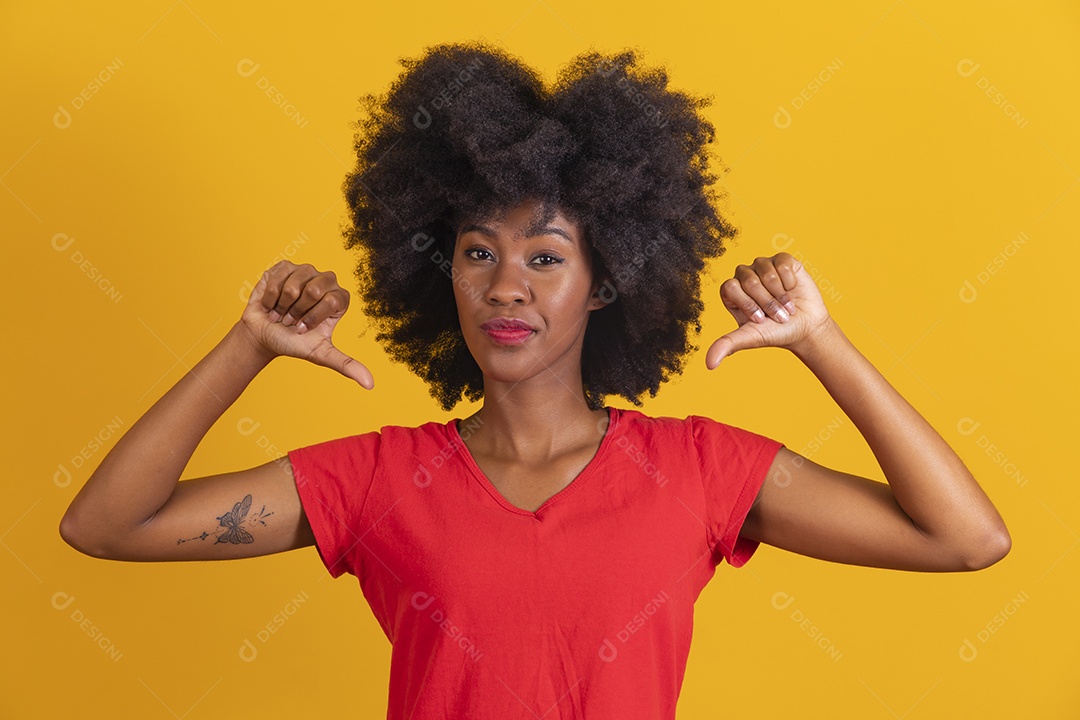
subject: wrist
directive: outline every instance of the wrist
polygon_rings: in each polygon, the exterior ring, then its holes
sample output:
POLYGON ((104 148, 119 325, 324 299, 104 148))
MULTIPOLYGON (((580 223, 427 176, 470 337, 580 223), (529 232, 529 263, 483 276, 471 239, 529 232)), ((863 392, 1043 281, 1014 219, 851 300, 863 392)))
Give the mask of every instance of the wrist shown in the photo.
POLYGON ((223 344, 227 344, 235 361, 257 373, 272 361, 277 355, 264 347, 258 342, 250 328, 240 319, 230 329, 223 340, 223 344))
POLYGON ((808 336, 796 344, 789 346, 789 350, 805 363, 810 364, 819 358, 835 352, 838 348, 847 338, 830 315, 808 336))

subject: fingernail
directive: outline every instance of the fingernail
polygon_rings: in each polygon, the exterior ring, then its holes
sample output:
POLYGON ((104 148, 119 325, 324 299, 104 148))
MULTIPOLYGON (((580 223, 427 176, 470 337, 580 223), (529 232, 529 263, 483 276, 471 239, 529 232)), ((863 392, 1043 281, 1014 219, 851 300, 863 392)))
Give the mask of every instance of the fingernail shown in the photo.
POLYGON ((786 322, 789 320, 789 316, 787 312, 781 308, 777 308, 777 318, 782 322, 786 322))
POLYGON ((303 321, 302 321, 296 325, 296 331, 298 334, 302 334, 306 332, 307 328, 303 321))
POLYGON ((268 317, 270 322, 276 322, 280 319, 280 315, 275 311, 271 311, 268 317))
POLYGON ((796 310, 795 304, 789 300, 788 302, 784 303, 784 305, 790 313, 795 314, 796 310))
POLYGON ((290 314, 286 314, 282 321, 282 326, 288 326, 295 322, 295 318, 290 314))
POLYGON ((751 316, 755 321, 759 322, 763 322, 765 319, 765 314, 759 308, 751 316))

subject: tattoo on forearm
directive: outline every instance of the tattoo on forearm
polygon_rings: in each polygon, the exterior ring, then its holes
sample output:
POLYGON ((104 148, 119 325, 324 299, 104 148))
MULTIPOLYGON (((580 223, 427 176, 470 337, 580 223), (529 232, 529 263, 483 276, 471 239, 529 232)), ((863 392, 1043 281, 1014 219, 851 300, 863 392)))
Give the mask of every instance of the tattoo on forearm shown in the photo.
POLYGON ((252 496, 248 493, 242 500, 234 504, 233 509, 217 517, 220 526, 212 532, 204 531, 201 535, 190 538, 177 540, 177 544, 195 540, 205 540, 210 537, 217 537, 215 543, 248 544, 254 542, 254 537, 243 525, 253 526, 257 523, 263 526, 268 525, 263 519, 274 514, 273 512, 267 513, 264 504, 258 512, 248 515, 252 502, 252 496))

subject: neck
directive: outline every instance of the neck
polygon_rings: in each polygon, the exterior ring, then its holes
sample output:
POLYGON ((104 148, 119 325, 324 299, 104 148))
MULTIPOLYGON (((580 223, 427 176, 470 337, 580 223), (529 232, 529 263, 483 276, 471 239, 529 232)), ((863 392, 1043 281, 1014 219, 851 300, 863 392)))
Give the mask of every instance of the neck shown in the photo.
POLYGON ((515 383, 491 381, 485 377, 484 406, 461 424, 475 429, 469 434, 469 447, 488 456, 539 463, 581 447, 598 445, 607 429, 608 409, 590 410, 586 401, 579 373, 573 384, 551 373, 541 373, 526 381, 515 383))

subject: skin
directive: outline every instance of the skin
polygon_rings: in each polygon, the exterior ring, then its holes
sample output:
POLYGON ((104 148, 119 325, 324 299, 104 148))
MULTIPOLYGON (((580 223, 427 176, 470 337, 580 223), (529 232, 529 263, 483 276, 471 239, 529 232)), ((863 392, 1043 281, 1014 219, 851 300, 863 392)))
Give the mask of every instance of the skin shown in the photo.
POLYGON ((208 431, 260 372, 277 357, 292 356, 334 369, 370 390, 374 380, 366 367, 332 345, 332 331, 349 306, 349 292, 340 287, 333 272, 320 272, 313 267, 282 261, 262 274, 241 316, 216 346, 146 411, 107 454, 73 500, 60 522, 60 536, 72 547, 94 557, 131 561, 218 560, 266 555, 314 544, 314 537, 299 500, 297 482, 287 456, 244 470, 179 481, 195 450, 208 431), (252 542, 217 542, 232 535, 233 524, 252 536, 252 542), (222 519, 234 512, 235 524, 222 519))
POLYGON ((800 261, 784 252, 736 268, 735 276, 721 284, 721 299, 740 327, 716 340, 706 354, 706 366, 714 370, 727 355, 749 348, 779 347, 788 349, 811 370, 860 431, 879 463, 887 484, 823 467, 786 448, 780 449, 739 534, 804 555, 844 563, 905 570, 950 571, 983 569, 1003 558, 1012 546, 1007 527, 992 503, 950 446, 853 345, 829 314, 817 288, 800 261))
MULTIPOLYGON (((739 327, 716 340, 706 354, 706 367, 715 370, 726 356, 756 347, 789 349, 817 377, 862 434, 879 463, 886 483, 824 467, 786 448, 780 448, 741 529, 742 537, 828 561, 903 570, 956 571, 985 568, 1006 556, 1012 541, 999 513, 951 447, 853 345, 827 311, 817 287, 800 262, 786 252, 740 265, 720 289, 720 297, 739 327)), ((284 260, 262 274, 241 317, 220 342, 124 434, 81 489, 61 521, 60 534, 71 546, 95 557, 147 561, 223 559, 258 556, 315 544, 297 494, 298 479, 286 456, 250 469, 177 482, 200 440, 256 376, 277 356, 292 356, 331 368, 370 390, 375 386, 370 370, 332 345, 332 331, 349 306, 349 295, 331 273, 284 260)), ((462 424, 473 428, 465 442, 481 470, 511 504, 532 511, 572 481, 599 449, 605 411, 589 411, 581 388, 580 359, 587 319, 605 306, 581 229, 561 214, 550 224, 568 237, 532 228, 536 204, 526 203, 482 224, 488 229, 460 228, 453 261, 461 279, 454 288, 464 338, 484 373, 484 406, 462 424), (494 315, 520 317, 538 330, 523 346, 498 346, 478 326, 494 315)))
POLYGON ((456 278, 454 289, 463 336, 484 377, 484 399, 482 407, 460 425, 476 429, 462 435, 480 469, 512 505, 532 511, 572 481, 598 451, 608 410, 590 411, 582 388, 581 355, 589 314, 607 306, 600 295, 601 281, 594 277, 591 254, 579 226, 559 211, 544 228, 536 226, 541 205, 531 199, 511 209, 501 218, 463 224, 457 235, 453 261, 456 278), (522 319, 536 329, 524 344, 510 346, 497 343, 479 326, 494 316, 522 319))

